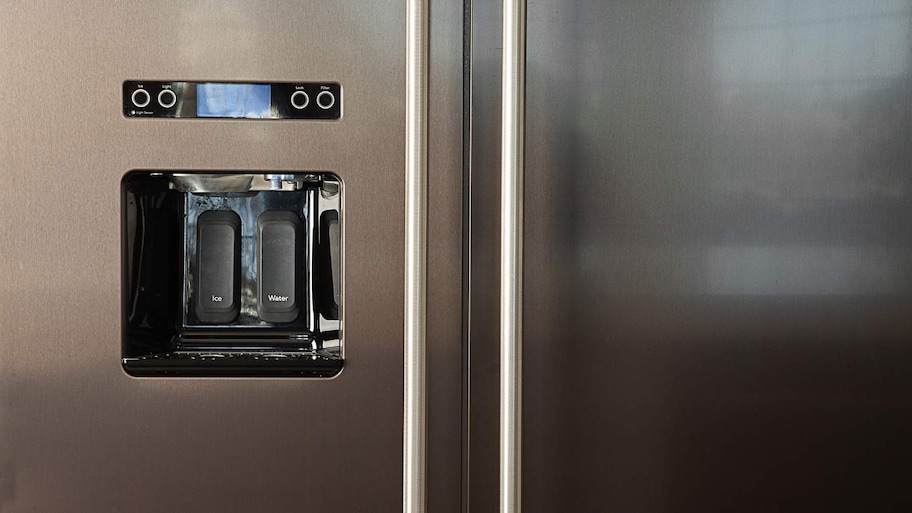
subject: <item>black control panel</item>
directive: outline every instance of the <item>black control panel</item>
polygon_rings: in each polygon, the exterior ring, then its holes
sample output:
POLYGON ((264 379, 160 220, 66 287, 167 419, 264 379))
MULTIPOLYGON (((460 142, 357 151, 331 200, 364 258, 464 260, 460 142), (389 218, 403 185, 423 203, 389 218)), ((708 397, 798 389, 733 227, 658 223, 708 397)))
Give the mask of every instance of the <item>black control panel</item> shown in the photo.
POLYGON ((129 118, 193 118, 238 119, 294 119, 333 120, 340 119, 342 114, 342 88, 340 84, 328 82, 286 83, 197 82, 175 81, 124 81, 123 86, 123 115, 129 118))

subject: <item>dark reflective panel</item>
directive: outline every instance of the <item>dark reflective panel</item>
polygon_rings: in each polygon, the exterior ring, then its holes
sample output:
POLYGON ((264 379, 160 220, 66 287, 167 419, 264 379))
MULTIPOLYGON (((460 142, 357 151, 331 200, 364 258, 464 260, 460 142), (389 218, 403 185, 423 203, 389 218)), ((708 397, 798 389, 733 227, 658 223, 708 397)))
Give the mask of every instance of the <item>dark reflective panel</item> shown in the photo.
POLYGON ((529 5, 525 269, 525 337, 524 510, 529 511, 763 511, 895 507, 904 500, 912 443, 904 433, 912 418, 912 345, 912 95, 910 36, 912 32, 912 3, 905 1, 541 1, 529 5))

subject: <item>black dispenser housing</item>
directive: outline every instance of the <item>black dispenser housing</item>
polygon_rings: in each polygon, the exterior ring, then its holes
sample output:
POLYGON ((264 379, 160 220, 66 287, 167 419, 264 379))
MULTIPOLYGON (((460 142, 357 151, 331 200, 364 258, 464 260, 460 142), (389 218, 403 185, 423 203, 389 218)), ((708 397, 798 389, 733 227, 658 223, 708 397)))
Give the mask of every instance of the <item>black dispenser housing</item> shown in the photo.
POLYGON ((321 172, 201 173, 131 170, 122 181, 122 267, 123 271, 122 364, 127 373, 136 376, 283 376, 330 377, 339 373, 343 367, 342 270, 342 183, 334 174, 321 172))

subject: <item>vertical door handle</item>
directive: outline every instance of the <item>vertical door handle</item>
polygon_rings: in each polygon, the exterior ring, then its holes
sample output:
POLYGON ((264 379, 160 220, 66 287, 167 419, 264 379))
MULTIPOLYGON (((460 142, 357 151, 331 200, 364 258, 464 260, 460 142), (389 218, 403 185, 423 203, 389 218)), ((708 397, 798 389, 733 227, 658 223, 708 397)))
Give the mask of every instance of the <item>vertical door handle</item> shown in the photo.
POLYGON ((519 513, 521 509, 522 362, 522 295, 523 201, 525 77, 525 46, 526 0, 503 0, 503 8, 501 154, 501 260, 500 293, 500 452, 499 456, 500 478, 500 513, 519 513))
POLYGON ((427 419, 426 362, 426 313, 427 183, 427 95, 428 73, 428 0, 407 0, 406 113, 406 193, 405 232, 406 252, 405 257, 404 398, 403 463, 403 513, 424 513, 426 509, 426 441, 427 419))

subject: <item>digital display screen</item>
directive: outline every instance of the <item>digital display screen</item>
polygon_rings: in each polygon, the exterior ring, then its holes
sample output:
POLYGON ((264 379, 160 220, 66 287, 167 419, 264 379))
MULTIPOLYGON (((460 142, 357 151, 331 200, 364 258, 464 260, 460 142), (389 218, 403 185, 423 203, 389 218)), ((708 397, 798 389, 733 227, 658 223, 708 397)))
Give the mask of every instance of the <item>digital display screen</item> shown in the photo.
POLYGON ((271 118, 271 86, 266 84, 199 83, 197 87, 197 117, 237 118, 252 118, 256 119, 271 118))

